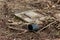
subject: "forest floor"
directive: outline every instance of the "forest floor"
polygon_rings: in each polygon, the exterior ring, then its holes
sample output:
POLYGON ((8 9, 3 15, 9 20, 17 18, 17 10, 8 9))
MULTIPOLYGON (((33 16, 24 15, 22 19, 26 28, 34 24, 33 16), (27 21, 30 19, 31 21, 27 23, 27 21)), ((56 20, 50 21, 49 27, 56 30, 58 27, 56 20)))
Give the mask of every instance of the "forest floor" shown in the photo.
POLYGON ((0 40, 60 40, 60 0, 0 0, 0 40), (27 10, 36 10, 36 11, 44 16, 48 16, 46 17, 49 18, 49 16, 52 16, 50 18, 53 18, 53 20, 44 20, 42 25, 41 23, 39 26, 43 26, 43 28, 47 26, 47 25, 50 26, 46 28, 41 31, 39 29, 37 32, 33 32, 27 31, 26 33, 24 27, 19 24, 14 24, 17 22, 23 23, 21 24, 24 25, 22 24, 26 22, 24 22, 18 18, 15 17, 14 14, 17 13, 25 11, 29 11, 27 10), (12 26, 11 24, 9 25, 8 23, 13 23, 11 22, 15 22, 12 26), (52 24, 51 25, 51 23, 52 23, 52 24), (11 27, 13 28, 10 28, 11 27), (14 28, 15 28, 15 29, 14 30, 14 28), (24 30, 23 31, 23 29, 24 29, 24 30))

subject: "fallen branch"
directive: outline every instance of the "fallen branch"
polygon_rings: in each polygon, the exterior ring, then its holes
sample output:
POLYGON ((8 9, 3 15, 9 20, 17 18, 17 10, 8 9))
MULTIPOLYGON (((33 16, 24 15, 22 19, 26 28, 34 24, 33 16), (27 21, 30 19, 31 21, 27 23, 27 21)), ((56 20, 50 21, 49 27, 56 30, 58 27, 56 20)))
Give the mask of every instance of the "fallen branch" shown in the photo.
POLYGON ((41 31, 46 28, 50 26, 51 25, 57 21, 53 21, 55 22, 52 22, 46 26, 41 29, 40 31, 41 31))

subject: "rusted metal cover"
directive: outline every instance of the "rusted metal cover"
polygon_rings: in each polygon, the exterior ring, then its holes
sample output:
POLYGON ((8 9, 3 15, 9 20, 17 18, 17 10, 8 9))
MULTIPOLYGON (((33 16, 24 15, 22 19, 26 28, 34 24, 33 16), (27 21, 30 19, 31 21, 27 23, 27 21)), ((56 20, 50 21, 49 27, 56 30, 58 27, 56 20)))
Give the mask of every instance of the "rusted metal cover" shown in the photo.
POLYGON ((33 11, 29 10, 30 11, 27 11, 16 14, 14 15, 24 20, 25 21, 30 23, 35 22, 38 20, 39 22, 38 18, 39 19, 42 15, 33 11))

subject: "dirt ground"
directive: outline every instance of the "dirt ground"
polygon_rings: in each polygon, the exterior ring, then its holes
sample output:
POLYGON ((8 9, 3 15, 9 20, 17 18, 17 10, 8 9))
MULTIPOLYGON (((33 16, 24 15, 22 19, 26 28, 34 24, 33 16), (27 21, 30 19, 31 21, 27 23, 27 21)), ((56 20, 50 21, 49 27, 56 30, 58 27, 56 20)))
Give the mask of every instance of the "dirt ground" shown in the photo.
POLYGON ((0 40, 60 40, 60 0, 0 0, 0 40), (26 11, 29 10, 35 10, 39 13, 45 16, 47 16, 48 19, 50 17, 48 16, 52 16, 50 18, 53 20, 45 20, 44 19, 43 24, 38 25, 43 27, 43 28, 47 26, 48 25, 50 26, 46 28, 41 31, 39 30, 36 32, 28 32, 30 31, 25 32, 25 30, 20 30, 22 29, 26 29, 24 27, 19 24, 15 25, 8 25, 7 23, 17 22, 21 22, 23 24, 24 23, 26 22, 24 22, 18 18, 14 16, 15 13, 24 12, 22 11, 26 11), (49 25, 50 23, 54 22, 53 24, 49 25), (10 28, 11 27, 13 28, 10 28))

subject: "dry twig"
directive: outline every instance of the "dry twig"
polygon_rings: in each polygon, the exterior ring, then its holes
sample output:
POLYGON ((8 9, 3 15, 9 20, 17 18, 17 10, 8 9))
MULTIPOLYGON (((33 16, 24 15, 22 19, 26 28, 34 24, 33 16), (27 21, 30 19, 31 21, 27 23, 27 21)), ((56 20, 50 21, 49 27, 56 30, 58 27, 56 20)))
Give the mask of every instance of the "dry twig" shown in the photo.
POLYGON ((40 31, 41 31, 46 28, 50 26, 51 25, 57 21, 53 21, 55 22, 52 22, 46 26, 41 29, 40 31))
POLYGON ((59 26, 55 27, 60 30, 60 24, 57 25, 59 26))

